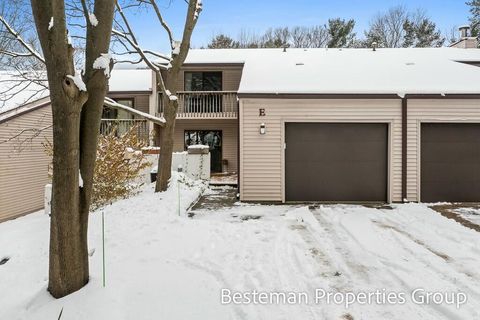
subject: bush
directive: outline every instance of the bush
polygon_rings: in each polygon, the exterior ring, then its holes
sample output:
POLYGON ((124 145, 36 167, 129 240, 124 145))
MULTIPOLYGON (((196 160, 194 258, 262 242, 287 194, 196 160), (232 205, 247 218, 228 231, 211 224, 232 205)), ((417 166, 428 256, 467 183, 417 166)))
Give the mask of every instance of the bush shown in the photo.
MULTIPOLYGON (((140 179, 140 173, 147 167, 151 165, 146 159, 141 150, 149 144, 139 139, 137 134, 138 128, 134 126, 128 131, 119 137, 116 130, 111 130, 108 135, 100 135, 99 137, 94 175, 93 190, 91 202, 91 209, 95 210, 100 207, 108 204, 118 199, 126 198, 134 194, 144 184, 140 179)), ((47 154, 52 156, 52 144, 47 140, 44 145, 47 154)), ((48 171, 51 177, 51 164, 48 171)))

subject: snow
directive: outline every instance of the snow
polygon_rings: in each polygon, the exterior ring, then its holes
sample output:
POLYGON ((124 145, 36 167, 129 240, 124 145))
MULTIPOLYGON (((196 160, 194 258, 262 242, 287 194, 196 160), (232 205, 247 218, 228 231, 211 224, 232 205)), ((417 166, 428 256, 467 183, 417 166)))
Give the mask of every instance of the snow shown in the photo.
MULTIPOLYGON (((350 205, 319 206, 234 204, 230 207, 196 211, 194 219, 185 218, 186 210, 205 188, 203 184, 185 179, 183 175, 174 172, 169 190, 159 194, 153 193, 154 184, 146 186, 140 194, 129 199, 121 200, 104 209, 106 230, 106 287, 102 288, 102 261, 101 210, 90 215, 89 243, 91 280, 86 287, 62 299, 54 300, 46 291, 48 272, 48 243, 49 217, 41 212, 0 224, 0 260, 6 256, 10 260, 0 267, 0 290, 7 292, 0 301, 0 319, 56 319, 62 307, 64 319, 295 319, 350 319, 410 319, 436 320, 449 319, 478 319, 480 315, 480 271, 478 267, 480 234, 438 214, 424 205, 416 204, 395 205, 392 210, 350 205), (352 293, 382 291, 406 294, 406 303, 401 305, 369 304, 354 303, 347 308, 341 303, 313 302, 316 289, 335 292, 352 293), (308 304, 221 304, 222 289, 238 292, 306 292, 311 299, 308 304), (457 309, 455 305, 416 305, 409 294, 418 287, 428 291, 463 292, 468 295, 468 302, 457 309), (180 217, 178 208, 180 194, 180 217)), ((206 190, 213 197, 222 197, 216 190, 206 190)))
POLYGON ((110 76, 110 67, 111 55, 108 53, 103 53, 94 61, 93 66, 94 69, 103 69, 104 71, 105 76, 108 77, 110 76))
POLYGON ((98 25, 98 21, 94 13, 89 13, 88 16, 90 24, 94 27, 96 27, 98 25))
POLYGON ((52 16, 49 22, 48 29, 49 31, 53 28, 54 24, 54 17, 52 16))
POLYGON ((84 184, 83 180, 80 169, 79 171, 79 187, 82 188, 83 188, 84 184))
POLYGON ((172 101, 177 101, 178 99, 179 98, 175 95, 169 95, 169 100, 172 101))
POLYGON ((109 91, 114 92, 126 91, 131 92, 141 92, 152 91, 153 83, 153 72, 149 69, 113 69, 111 72, 111 76, 109 82, 109 91))
POLYGON ((204 145, 198 144, 200 145, 192 145, 188 146, 188 149, 209 149, 209 146, 208 145, 204 145))
POLYGON ((463 218, 471 222, 480 226, 480 209, 478 208, 460 208, 453 210, 453 211, 458 214, 463 218))
POLYGON ((35 82, 21 82, 26 78, 38 79, 40 83, 49 84, 42 79, 46 79, 46 73, 42 71, 33 71, 24 73, 23 77, 20 73, 12 71, 0 71, 0 113, 2 113, 31 102, 37 101, 46 97, 49 95, 49 91, 43 86, 35 82))
POLYGON ((338 94, 468 94, 480 92, 480 68, 455 61, 471 62, 480 61, 480 49, 440 48, 424 48, 378 49, 374 52, 370 49, 289 49, 285 52, 281 49, 191 49, 185 63, 244 63, 244 68, 238 93, 338 94))
POLYGON ((86 93, 87 89, 85 83, 84 83, 82 78, 81 73, 79 70, 75 70, 75 74, 74 76, 70 75, 67 75, 67 78, 71 79, 80 91, 85 91, 86 93))
POLYGON ((172 46, 173 50, 172 48, 172 55, 176 55, 180 54, 181 45, 181 41, 173 41, 172 46))

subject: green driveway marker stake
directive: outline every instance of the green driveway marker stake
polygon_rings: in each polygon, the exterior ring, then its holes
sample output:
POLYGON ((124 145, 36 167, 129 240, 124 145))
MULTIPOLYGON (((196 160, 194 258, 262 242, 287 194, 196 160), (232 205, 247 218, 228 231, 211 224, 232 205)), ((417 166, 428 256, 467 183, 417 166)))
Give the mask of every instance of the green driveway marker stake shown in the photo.
POLYGON ((180 210, 181 212, 180 207, 180 183, 179 178, 177 178, 178 194, 178 216, 180 216, 180 210))
POLYGON ((104 212, 102 209, 102 246, 103 264, 103 287, 105 287, 105 227, 104 216, 104 212))

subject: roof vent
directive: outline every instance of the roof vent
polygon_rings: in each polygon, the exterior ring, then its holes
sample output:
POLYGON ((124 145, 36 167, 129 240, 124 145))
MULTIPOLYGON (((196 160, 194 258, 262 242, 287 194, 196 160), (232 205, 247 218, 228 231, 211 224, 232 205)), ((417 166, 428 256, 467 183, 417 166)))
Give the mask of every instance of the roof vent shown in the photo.
POLYGON ((302 66, 305 64, 303 62, 300 62, 296 63, 296 66, 302 66))
POLYGON ((378 45, 377 42, 372 42, 372 47, 373 51, 376 51, 378 45))

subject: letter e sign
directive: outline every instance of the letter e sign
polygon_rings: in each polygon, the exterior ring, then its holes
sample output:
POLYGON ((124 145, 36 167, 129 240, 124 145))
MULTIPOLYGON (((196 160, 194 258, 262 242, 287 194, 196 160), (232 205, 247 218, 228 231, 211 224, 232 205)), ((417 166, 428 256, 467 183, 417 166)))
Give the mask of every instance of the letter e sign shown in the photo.
POLYGON ((260 108, 259 111, 259 116, 266 116, 265 109, 264 108, 260 108))

